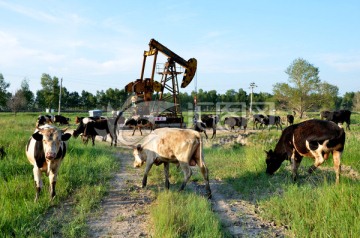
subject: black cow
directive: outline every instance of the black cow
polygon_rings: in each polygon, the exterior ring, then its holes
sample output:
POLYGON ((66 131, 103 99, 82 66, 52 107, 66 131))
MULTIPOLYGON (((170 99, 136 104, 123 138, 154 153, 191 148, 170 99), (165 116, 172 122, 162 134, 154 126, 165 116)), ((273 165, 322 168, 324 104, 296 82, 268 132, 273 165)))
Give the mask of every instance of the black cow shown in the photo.
POLYGON ((235 126, 239 127, 239 131, 242 126, 244 130, 244 134, 246 132, 247 124, 247 119, 244 117, 226 117, 224 120, 224 124, 228 126, 230 129, 230 131, 234 129, 235 131, 235 126))
POLYGON ((146 118, 142 118, 134 119, 136 118, 131 118, 126 120, 125 119, 124 126, 125 126, 133 128, 133 134, 131 135, 134 135, 136 129, 140 129, 139 130, 142 136, 142 132, 141 128, 146 127, 146 128, 150 128, 150 133, 154 128, 154 122, 146 118))
POLYGON ((61 115, 55 115, 54 117, 54 121, 52 121, 56 124, 63 125, 69 125, 70 118, 67 118, 61 115))
POLYGON ((335 122, 337 124, 344 124, 342 123, 346 122, 346 129, 350 130, 350 123, 351 111, 347 110, 341 110, 337 111, 323 111, 320 113, 321 119, 325 119, 326 120, 335 122))
POLYGON ((257 126, 259 124, 260 124, 259 129, 263 126, 264 126, 264 122, 265 116, 261 114, 254 114, 253 117, 253 129, 258 129, 257 126))
POLYGON ((81 133, 83 138, 84 143, 87 143, 87 141, 90 137, 92 140, 92 144, 94 147, 95 143, 95 137, 98 135, 103 137, 103 138, 109 134, 111 138, 111 142, 110 146, 114 145, 115 146, 117 145, 117 141, 116 132, 114 136, 114 131, 116 131, 116 125, 112 125, 107 119, 100 119, 102 120, 93 121, 89 121, 89 122, 85 124, 81 119, 76 130, 74 130, 73 135, 76 139, 81 133))
POLYGON ((290 114, 289 114, 285 117, 287 117, 287 125, 293 125, 294 121, 294 116, 290 114))
POLYGON ((326 160, 328 159, 330 153, 333 153, 334 166, 336 177, 336 183, 339 183, 340 169, 340 162, 345 143, 345 134, 344 130, 336 125, 335 123, 323 120, 313 119, 289 126, 283 132, 274 150, 265 151, 267 155, 266 162, 267 166, 266 173, 272 174, 278 170, 284 160, 291 160, 292 166, 292 174, 294 181, 297 179, 297 171, 303 157, 303 156, 310 157, 315 159, 315 163, 309 168, 308 172, 311 173, 326 160))
MULTIPOLYGON (((263 119, 263 124, 268 126, 269 131, 271 127, 271 125, 276 125, 278 131, 278 126, 280 126, 281 131, 282 129, 281 120, 280 116, 266 115, 268 116, 263 119)), ((264 127, 263 128, 264 130, 264 127)))

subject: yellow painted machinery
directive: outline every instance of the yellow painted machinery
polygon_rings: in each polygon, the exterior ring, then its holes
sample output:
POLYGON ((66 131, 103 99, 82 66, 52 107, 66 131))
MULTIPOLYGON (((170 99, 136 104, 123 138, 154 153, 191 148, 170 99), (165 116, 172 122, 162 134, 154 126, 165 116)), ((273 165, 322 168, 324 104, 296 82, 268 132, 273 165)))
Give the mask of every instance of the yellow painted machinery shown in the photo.
POLYGON ((136 98, 133 99, 134 102, 141 102, 142 107, 139 107, 140 113, 144 115, 153 114, 155 117, 160 118, 156 123, 160 126, 167 126, 184 127, 183 118, 180 106, 178 81, 177 76, 183 73, 181 88, 185 88, 191 82, 195 75, 197 67, 197 61, 195 58, 191 58, 187 61, 154 39, 151 39, 149 45, 149 51, 144 51, 144 55, 140 79, 129 83, 125 86, 125 90, 129 93, 134 93, 136 98), (164 65, 163 70, 158 72, 161 76, 160 82, 154 80, 157 64, 158 51, 162 53, 167 57, 167 61, 164 65), (147 58, 150 56, 154 56, 151 74, 150 78, 144 78, 144 74, 147 58), (185 69, 185 71, 177 70, 176 64, 185 69), (164 107, 160 107, 165 103, 166 101, 168 106, 164 107))

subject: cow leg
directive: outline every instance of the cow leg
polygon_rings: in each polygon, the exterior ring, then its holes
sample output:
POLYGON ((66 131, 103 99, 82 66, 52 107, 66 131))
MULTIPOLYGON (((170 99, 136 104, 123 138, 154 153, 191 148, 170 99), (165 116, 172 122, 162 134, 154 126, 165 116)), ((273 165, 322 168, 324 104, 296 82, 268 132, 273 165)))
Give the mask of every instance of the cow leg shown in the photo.
POLYGON ((164 162, 164 167, 165 183, 165 188, 168 189, 169 189, 170 184, 169 179, 169 164, 168 162, 164 162))
POLYGON ((204 163, 203 161, 200 166, 200 169, 203 177, 205 181, 205 190, 206 188, 208 198, 211 199, 212 197, 211 191, 209 183, 208 170, 205 164, 204 163))
POLYGON ((215 138, 216 136, 216 127, 213 127, 213 134, 211 139, 215 138))
MULTIPOLYGON (((179 190, 180 191, 184 190, 185 187, 187 183, 191 176, 192 172, 188 163, 182 162, 180 162, 180 167, 182 168, 184 175, 184 180, 179 190)), ((184 161, 186 161, 185 159, 184 161)))
POLYGON ((95 146, 95 135, 91 135, 92 143, 93 146, 95 146))
POLYGON ((293 153, 291 157, 291 161, 292 175, 293 181, 296 181, 298 177, 298 173, 297 172, 299 167, 302 160, 302 157, 297 157, 295 154, 295 150, 293 150, 293 153))
POLYGON ((203 131, 205 135, 206 139, 208 139, 208 137, 206 133, 206 129, 203 130, 203 131))
POLYGON ((41 177, 41 172, 39 168, 35 165, 33 169, 34 178, 35 182, 36 194, 35 198, 35 202, 37 202, 42 188, 43 184, 41 177))
POLYGON ((142 136, 142 131, 140 126, 139 129, 140 133, 142 136))
POLYGON ((148 162, 150 163, 146 163, 146 167, 142 182, 142 188, 145 188, 147 184, 147 177, 150 170, 153 164, 154 163, 148 162))
POLYGON ((136 128, 136 127, 134 127, 132 135, 133 137, 135 132, 136 128))
POLYGON ((341 168, 341 158, 342 152, 338 151, 333 151, 334 171, 335 169, 336 177, 336 184, 339 184, 341 168))
POLYGON ((56 186, 57 177, 58 169, 60 166, 61 161, 56 161, 58 162, 52 162, 50 165, 49 179, 50 187, 50 199, 53 200, 56 194, 55 186, 56 186))

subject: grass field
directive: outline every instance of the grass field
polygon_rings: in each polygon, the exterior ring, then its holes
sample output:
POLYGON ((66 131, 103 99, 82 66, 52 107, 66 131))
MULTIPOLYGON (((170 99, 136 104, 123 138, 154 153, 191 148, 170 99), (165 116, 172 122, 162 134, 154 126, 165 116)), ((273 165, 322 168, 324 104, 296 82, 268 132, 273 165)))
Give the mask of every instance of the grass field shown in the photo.
MULTIPOLYGON (((216 147, 206 146, 205 151, 205 159, 210 171, 210 179, 221 179, 230 185, 241 194, 241 198, 258 204, 263 218, 288 227, 287 236, 292 237, 356 237, 360 232, 360 184, 358 179, 343 174, 339 185, 335 186, 335 178, 331 158, 321 166, 323 169, 309 175, 304 170, 313 163, 311 159, 304 158, 300 168, 300 180, 296 183, 292 183, 289 163, 284 162, 279 171, 270 177, 265 174, 265 155, 264 150, 273 149, 281 133, 275 130, 269 131, 265 130, 248 136, 248 146, 231 145, 224 147, 216 147)), ((91 211, 99 205, 99 201, 106 193, 109 181, 122 164, 113 154, 121 149, 110 148, 109 144, 99 143, 94 147, 85 146, 78 140, 70 139, 68 154, 61 167, 57 185, 57 196, 53 202, 49 202, 48 179, 44 176, 44 188, 38 203, 34 203, 35 191, 31 166, 25 157, 25 146, 35 127, 35 119, 38 114, 20 113, 15 118, 12 114, 0 113, 0 145, 5 147, 7 155, 0 163, 0 233, 2 237, 87 237, 88 233, 86 218, 91 211), (74 205, 70 209, 65 211, 59 208, 64 200, 71 200, 74 205)), ((172 192, 177 188, 176 184, 169 194, 158 190, 151 214, 152 220, 156 221, 154 231, 158 237, 226 237, 227 233, 222 229, 218 219, 211 211, 210 203, 205 199, 194 194, 172 192), (171 209, 165 205, 174 200, 171 209), (201 208, 201 213, 195 214, 201 208), (194 219, 183 219, 190 217, 194 219)), ((352 114, 352 131, 346 131, 346 144, 342 164, 356 172, 360 172, 360 114, 352 114)), ((163 183, 163 170, 159 167, 152 170, 147 183, 163 183)), ((171 167, 171 183, 180 183, 183 175, 171 167)), ((202 181, 201 177, 197 175, 192 178, 202 181)), ((67 115, 73 119, 73 114, 67 115)))

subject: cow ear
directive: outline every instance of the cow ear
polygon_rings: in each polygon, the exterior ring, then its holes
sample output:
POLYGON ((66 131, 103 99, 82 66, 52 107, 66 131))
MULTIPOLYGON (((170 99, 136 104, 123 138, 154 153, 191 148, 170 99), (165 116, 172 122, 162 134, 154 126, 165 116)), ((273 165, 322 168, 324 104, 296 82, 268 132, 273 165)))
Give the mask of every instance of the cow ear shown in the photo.
POLYGON ((38 132, 40 131, 38 131, 32 135, 32 139, 33 138, 37 141, 41 141, 43 139, 43 135, 38 132))
POLYGON ((138 151, 142 151, 142 149, 141 144, 138 144, 136 148, 138 151))
POLYGON ((62 141, 66 141, 70 139, 71 135, 70 133, 66 133, 62 135, 61 138, 62 141))

